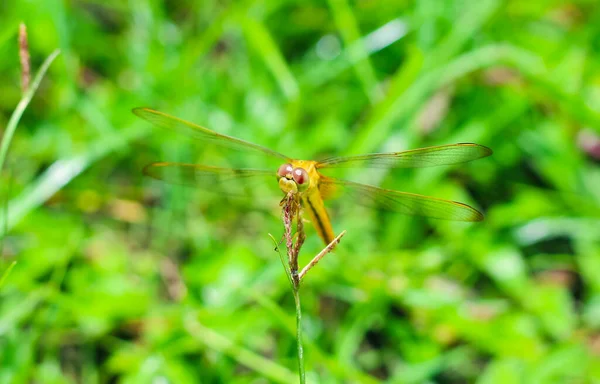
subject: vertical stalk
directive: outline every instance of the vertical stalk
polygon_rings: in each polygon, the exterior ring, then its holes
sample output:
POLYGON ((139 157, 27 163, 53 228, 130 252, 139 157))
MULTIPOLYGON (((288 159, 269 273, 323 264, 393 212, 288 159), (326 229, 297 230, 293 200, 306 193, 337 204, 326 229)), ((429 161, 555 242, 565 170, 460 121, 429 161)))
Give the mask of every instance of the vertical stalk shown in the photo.
POLYGON ((300 300, 299 291, 299 285, 295 285, 293 289, 293 293, 295 302, 296 312, 296 335, 297 341, 298 361, 300 384, 305 384, 305 369, 303 349, 302 336, 302 316, 300 300))
POLYGON ((301 215, 302 208, 299 193, 289 192, 282 200, 280 204, 282 208, 282 218, 284 225, 284 236, 286 243, 288 262, 287 264, 282 254, 279 250, 278 243, 272 235, 271 237, 274 243, 291 286, 295 302, 296 318, 296 331, 298 362, 298 368, 300 384, 305 384, 306 380, 305 375, 305 362, 303 349, 302 330, 302 315, 299 290, 301 281, 308 271, 326 254, 332 251, 345 233, 345 230, 328 245, 299 273, 298 260, 298 256, 301 248, 305 240, 304 228, 301 215), (296 224, 296 242, 292 231, 294 220, 296 224))
POLYGON ((60 52, 59 50, 55 50, 43 63, 36 75, 33 82, 28 89, 23 95, 16 108, 10 118, 0 145, 0 172, 2 169, 5 161, 9 146, 18 123, 21 117, 35 93, 41 82, 41 81, 50 65, 60 52))

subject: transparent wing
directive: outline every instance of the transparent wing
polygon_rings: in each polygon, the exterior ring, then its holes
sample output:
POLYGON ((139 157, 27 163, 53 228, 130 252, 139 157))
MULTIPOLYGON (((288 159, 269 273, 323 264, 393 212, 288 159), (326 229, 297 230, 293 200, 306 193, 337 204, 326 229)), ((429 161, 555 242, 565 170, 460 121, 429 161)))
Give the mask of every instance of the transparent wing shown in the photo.
POLYGON ((483 220, 483 215, 474 208, 462 203, 415 194, 379 188, 363 184, 331 178, 321 175, 319 188, 322 195, 329 198, 338 196, 342 194, 346 195, 357 204, 407 215, 428 217, 438 219, 473 222, 483 220))
POLYGON ((288 157, 272 150, 240 139, 218 133, 193 123, 178 118, 158 111, 147 108, 135 108, 131 112, 156 126, 183 134, 207 143, 218 146, 229 148, 246 153, 258 153, 280 159, 288 160, 288 157))
POLYGON ((349 168, 356 167, 379 168, 410 168, 425 167, 456 164, 471 161, 491 155, 492 151, 487 147, 471 143, 460 143, 448 145, 437 146, 392 153, 382 153, 330 158, 319 162, 316 168, 349 168))
POLYGON ((147 175, 153 178, 175 184, 188 185, 211 191, 218 193, 223 193, 229 196, 245 196, 255 193, 266 193, 282 197, 275 172, 266 170, 222 168, 196 164, 165 162, 158 162, 147 165, 142 172, 147 175))

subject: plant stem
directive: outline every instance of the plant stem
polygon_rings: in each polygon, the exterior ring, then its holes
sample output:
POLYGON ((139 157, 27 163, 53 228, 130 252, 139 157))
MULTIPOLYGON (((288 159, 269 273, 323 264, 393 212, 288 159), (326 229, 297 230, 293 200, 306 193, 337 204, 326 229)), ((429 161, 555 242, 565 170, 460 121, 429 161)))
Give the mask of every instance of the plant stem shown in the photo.
POLYGON ((22 115, 32 98, 41 82, 41 81, 50 65, 60 52, 59 50, 55 50, 43 63, 32 84, 24 94, 22 98, 18 104, 9 121, 0 145, 0 171, 2 170, 8 150, 12 137, 16 129, 18 123, 22 115))
POLYGON ((344 230, 333 240, 318 254, 304 267, 298 275, 298 280, 301 281, 308 271, 313 267, 327 254, 333 251, 335 247, 340 241, 342 237, 346 234, 346 230, 344 230))
MULTIPOLYGON (((1 174, 12 138, 19 122, 23 114, 38 88, 45 74, 49 67, 61 51, 56 49, 51 55, 46 58, 36 75, 32 84, 25 90, 21 99, 12 114, 0 143, 0 174, 1 174)), ((2 254, 5 236, 8 230, 9 193, 9 191, 7 191, 4 209, 2 213, 4 221, 0 220, 1 225, 0 240, 2 243, 0 247, 0 254, 2 254)), ((29 77, 29 72, 26 76, 29 77)), ((26 82, 29 83, 29 78, 26 82)))
POLYGON ((281 262, 289 282, 292 289, 293 291, 294 289, 294 284, 289 266, 286 262, 279 248, 279 244, 278 242, 273 235, 269 234, 268 233, 269 236, 272 240, 275 246, 275 251, 279 254, 281 262))
POLYGON ((298 274, 298 256, 305 239, 304 228, 301 215, 301 209, 300 195, 297 193, 289 192, 282 200, 280 204, 282 208, 282 219, 284 226, 284 235, 286 242, 288 261, 287 265, 278 247, 278 243, 272 235, 271 237, 275 245, 291 285, 295 302, 296 316, 296 331, 299 374, 300 384, 305 384, 305 363, 303 350, 302 333, 302 316, 299 290, 302 277, 326 254, 332 251, 344 235, 346 231, 344 231, 339 235, 329 244, 298 274), (294 221, 296 222, 296 242, 294 242, 294 236, 292 232, 294 221))
POLYGON ((294 298, 295 302, 296 312, 296 331, 298 356, 299 376, 300 380, 300 384, 305 384, 305 376, 304 359, 302 337, 302 316, 300 300, 299 291, 299 285, 295 285, 293 291, 294 298))

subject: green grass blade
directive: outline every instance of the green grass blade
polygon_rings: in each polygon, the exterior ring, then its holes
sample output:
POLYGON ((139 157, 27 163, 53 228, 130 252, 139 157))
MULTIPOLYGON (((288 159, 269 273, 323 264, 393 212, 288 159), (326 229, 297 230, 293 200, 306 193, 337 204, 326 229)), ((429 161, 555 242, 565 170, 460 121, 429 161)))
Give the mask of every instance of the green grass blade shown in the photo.
MULTIPOLYGON (((410 27, 405 20, 399 18, 391 21, 378 28, 342 50, 340 54, 330 60, 323 60, 315 61, 314 52, 306 57, 302 65, 303 71, 300 76, 299 81, 303 87, 315 88, 329 83, 346 70, 354 65, 359 61, 369 57, 395 43, 406 36, 410 29, 410 27)), ((415 55, 411 54, 409 60, 415 55)), ((314 46, 313 50, 318 49, 314 46)))
POLYGON ((113 135, 103 136, 90 146, 90 150, 82 155, 77 155, 70 158, 59 160, 52 164, 42 175, 17 197, 10 201, 10 210, 8 218, 0 218, 0 227, 6 225, 9 230, 31 211, 42 204, 55 193, 102 157, 122 149, 132 141, 146 134, 149 129, 141 122, 124 131, 113 135))
POLYGON ((269 233, 269 236, 273 242, 275 247, 275 250, 278 254, 283 267, 289 282, 292 289, 294 289, 294 286, 290 269, 289 264, 287 263, 285 258, 281 252, 280 244, 277 241, 274 237, 274 236, 269 233))
POLYGON ((298 98, 299 94, 299 86, 276 43, 265 26, 261 23, 250 18, 243 18, 243 29, 247 39, 248 44, 258 53, 263 61, 274 77, 277 83, 288 100, 294 100, 298 98))
POLYGON ((446 62, 460 52, 462 48, 484 25, 493 15, 498 9, 500 5, 499 0, 484 0, 486 1, 475 2, 468 7, 468 11, 464 12, 461 18, 455 21, 454 26, 448 35, 441 40, 431 51, 428 55, 427 68, 437 67, 441 63, 446 62))
POLYGON ((347 153, 369 153, 375 151, 390 134, 394 123, 408 118, 414 115, 419 108, 434 91, 446 84, 450 83, 476 71, 500 64, 509 65, 530 76, 539 77, 545 73, 545 68, 542 62, 535 56, 525 51, 506 44, 492 44, 463 54, 447 64, 420 77, 404 92, 399 94, 395 99, 386 102, 386 108, 373 116, 366 124, 349 147, 347 153))
POLYGON ((17 126, 24 112, 38 88, 45 74, 49 67, 60 52, 60 50, 55 50, 44 62, 40 68, 28 90, 25 93, 10 118, 0 146, 0 171, 2 170, 11 141, 17 126))
POLYGON ((274 382, 287 384, 297 382, 296 375, 286 368, 251 351, 237 344, 233 341, 213 330, 203 325, 190 313, 185 320, 185 328, 194 339, 212 349, 229 355, 239 363, 253 370, 274 382))
POLYGON ((2 274, 0 278, 0 289, 1 289, 6 279, 9 275, 14 267, 17 263, 17 261, 13 261, 2 274))
POLYGON ((355 71, 362 85, 364 91, 373 104, 381 99, 383 95, 378 83, 377 77, 368 57, 365 47, 361 43, 361 34, 359 30, 357 21, 347 1, 345 0, 329 0, 328 2, 333 14, 334 20, 346 46, 352 48, 348 51, 355 71))

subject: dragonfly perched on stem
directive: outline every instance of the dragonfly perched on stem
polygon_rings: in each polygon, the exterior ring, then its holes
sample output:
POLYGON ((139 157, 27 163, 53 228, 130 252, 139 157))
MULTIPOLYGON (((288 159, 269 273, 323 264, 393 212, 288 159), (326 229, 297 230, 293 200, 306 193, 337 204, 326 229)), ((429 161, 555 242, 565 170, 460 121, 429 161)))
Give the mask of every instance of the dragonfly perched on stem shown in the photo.
POLYGON ((340 168, 411 168, 458 164, 486 157, 493 153, 489 148, 474 143, 462 143, 430 147, 391 153, 380 153, 330 158, 320 161, 294 159, 262 146, 216 132, 195 124, 149 108, 135 108, 132 113, 159 127, 184 134, 199 140, 203 145, 229 148, 239 152, 275 159, 281 164, 278 169, 227 168, 196 164, 165 162, 152 163, 144 168, 144 173, 154 178, 174 183, 189 184, 208 189, 219 187, 223 190, 238 183, 253 181, 275 185, 283 194, 295 193, 299 194, 301 202, 318 234, 327 246, 336 238, 324 201, 342 193, 350 195, 354 202, 402 214, 457 221, 481 221, 484 217, 479 211, 463 203, 410 193, 387 189, 335 178, 324 175, 321 170, 340 168))

